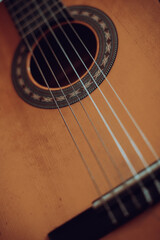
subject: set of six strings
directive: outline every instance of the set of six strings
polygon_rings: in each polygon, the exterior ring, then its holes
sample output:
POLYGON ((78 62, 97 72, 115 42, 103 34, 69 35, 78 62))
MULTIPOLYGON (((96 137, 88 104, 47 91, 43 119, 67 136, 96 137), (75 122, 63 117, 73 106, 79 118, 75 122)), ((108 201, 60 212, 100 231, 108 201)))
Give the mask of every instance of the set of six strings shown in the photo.
MULTIPOLYGON (((139 183, 148 202, 150 202, 153 200, 149 197, 148 191, 144 186, 137 173, 126 154, 111 129, 107 122, 104 118, 98 107, 89 93, 86 87, 82 81, 74 66, 69 58, 66 53, 48 21, 44 15, 39 5, 35 1, 31 1, 35 6, 56 41, 70 64, 88 95, 106 127, 111 135, 120 152, 129 168, 135 179, 139 183)), ((73 44, 68 37, 62 26, 58 20, 55 13, 53 15, 47 2, 45 4, 52 15, 57 25, 61 30, 82 63, 106 102, 112 112, 114 116, 117 120, 121 127, 144 166, 153 179, 156 187, 160 193, 160 184, 151 171, 147 163, 136 144, 131 137, 127 131, 123 124, 110 104, 107 98, 106 98, 94 79, 91 73, 86 66, 73 44)), ((23 31, 20 32, 28 48, 32 55, 39 70, 50 93, 68 130, 74 143, 93 182, 99 196, 101 196, 101 193, 97 184, 76 142, 67 123, 66 122, 63 115, 53 94, 34 54, 31 46, 25 36, 23 31)), ((108 184, 112 187, 112 185, 107 176, 94 150, 89 142, 87 137, 84 132, 70 104, 53 71, 41 47, 38 42, 38 40, 32 31, 32 36, 48 66, 60 89, 65 98, 70 109, 76 121, 96 160, 108 184)), ((136 127, 141 136, 151 151, 156 159, 158 159, 158 156, 140 128, 137 124, 120 98, 108 80, 109 79, 105 79, 126 111, 132 121, 136 127)), ((114 166, 118 171, 120 177, 123 179, 122 175, 118 169, 107 148, 103 140, 98 131, 94 125, 90 117, 79 98, 78 94, 77 97, 87 117, 94 129, 106 152, 109 156, 114 166)), ((86 50, 86 51, 90 56, 95 64, 101 72, 104 77, 107 78, 103 72, 77 33, 70 21, 62 10, 64 7, 58 10, 58 12, 61 12, 65 20, 76 35, 79 40, 86 50)), ((71 83, 64 70, 59 60, 55 54, 41 27, 40 29, 41 33, 45 39, 53 55, 56 59, 68 81, 69 82, 76 94, 76 91, 71 83)), ((128 215, 128 212, 120 198, 115 194, 113 188, 112 192, 115 196, 117 200, 124 215, 128 215)), ((109 214, 112 222, 116 223, 116 220, 113 214, 110 210, 110 207, 105 203, 105 207, 109 214)), ((139 204, 137 200, 130 189, 128 190, 132 196, 132 200, 138 208, 139 204)), ((58 0, 52 5, 57 5, 58 9, 58 0)), ((18 24, 18 19, 16 19, 16 13, 15 15, 15 19, 18 24)), ((17 1, 13 4, 15 4, 19 1, 17 1)), ((103 196, 102 201, 103 203, 103 196)))

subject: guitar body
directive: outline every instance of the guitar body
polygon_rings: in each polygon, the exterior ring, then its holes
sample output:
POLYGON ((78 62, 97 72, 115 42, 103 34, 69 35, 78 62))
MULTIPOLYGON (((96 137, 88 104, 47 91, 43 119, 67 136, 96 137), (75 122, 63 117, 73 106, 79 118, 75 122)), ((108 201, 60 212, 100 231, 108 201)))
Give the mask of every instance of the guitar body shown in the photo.
MULTIPOLYGON (((47 234, 52 230, 75 216, 91 206, 92 202, 99 197, 77 150, 57 109, 42 109, 34 107, 24 102, 17 94, 13 86, 11 78, 11 68, 13 57, 20 40, 19 36, 2 2, 0 8, 0 101, 0 240, 14 239, 19 240, 38 240, 47 239, 47 234)), ((107 13, 115 24, 118 34, 118 53, 114 64, 107 77, 153 146, 159 156, 160 154, 160 115, 159 111, 160 101, 160 70, 159 66, 160 58, 159 46, 160 32, 159 26, 160 18, 160 6, 157 0, 115 1, 105 1, 63 0, 67 6, 74 5, 91 5, 107 13)), ((135 239, 140 240, 158 240, 160 233, 160 208, 159 203, 130 222, 119 228, 103 239, 110 240, 135 239)), ((93 174, 103 195, 111 189, 106 182, 72 114, 69 107, 63 107, 62 112, 93 174)), ((79 102, 71 106, 96 152, 98 152, 113 187, 118 185, 122 182, 112 164, 106 156, 79 102)), ((143 153, 149 165, 157 160, 147 148, 131 121, 105 80, 100 86, 121 119, 143 153)), ((129 156, 137 172, 145 168, 136 155, 107 105, 102 98, 97 88, 91 95, 102 111, 114 132, 129 156)), ((125 162, 113 142, 112 138, 105 128, 90 100, 87 96, 82 101, 98 130, 109 147, 114 158, 125 180, 132 176, 125 162)))

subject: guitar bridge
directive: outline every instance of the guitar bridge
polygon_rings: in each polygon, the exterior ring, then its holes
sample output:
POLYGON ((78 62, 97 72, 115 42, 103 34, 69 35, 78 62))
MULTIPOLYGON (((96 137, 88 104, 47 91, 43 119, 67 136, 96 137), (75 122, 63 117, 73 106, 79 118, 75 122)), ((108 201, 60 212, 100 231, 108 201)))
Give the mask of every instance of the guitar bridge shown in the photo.
POLYGON ((155 163, 154 163, 139 173, 135 176, 129 179, 109 192, 93 202, 92 207, 88 209, 56 229, 49 233, 50 240, 63 240, 67 239, 74 240, 97 240, 101 238, 123 224, 139 214, 151 206, 157 203, 160 199, 160 159, 155 163))

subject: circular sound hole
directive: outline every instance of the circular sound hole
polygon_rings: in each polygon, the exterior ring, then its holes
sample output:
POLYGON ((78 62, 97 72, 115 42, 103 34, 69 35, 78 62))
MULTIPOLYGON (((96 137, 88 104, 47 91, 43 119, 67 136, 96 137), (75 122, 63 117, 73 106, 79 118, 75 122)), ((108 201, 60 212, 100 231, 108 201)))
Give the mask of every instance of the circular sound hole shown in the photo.
POLYGON ((94 59, 97 49, 97 43, 95 35, 91 29, 87 26, 79 23, 72 23, 73 26, 82 41, 83 42, 81 42, 71 27, 67 24, 62 24, 62 28, 70 40, 74 47, 73 48, 67 39, 62 31, 59 27, 55 27, 52 32, 48 32, 46 33, 45 37, 40 38, 39 43, 34 47, 33 51, 38 63, 39 69, 33 57, 31 57, 30 62, 30 68, 31 74, 34 80, 38 84, 43 87, 47 87, 44 78, 45 78, 50 88, 54 88, 65 87, 75 82, 87 72, 85 68, 89 69, 93 62, 93 60, 86 50, 82 43, 85 43, 84 44, 91 54, 94 59), (53 34, 54 32, 59 42, 57 42, 53 34), (74 49, 78 52, 80 59, 77 55, 74 49))

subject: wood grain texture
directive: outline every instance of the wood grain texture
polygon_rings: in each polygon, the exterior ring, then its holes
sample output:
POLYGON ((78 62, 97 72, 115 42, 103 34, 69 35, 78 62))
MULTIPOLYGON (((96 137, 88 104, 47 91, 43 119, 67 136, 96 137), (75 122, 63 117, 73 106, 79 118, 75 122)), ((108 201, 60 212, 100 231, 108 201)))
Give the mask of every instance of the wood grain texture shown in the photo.
MULTIPOLYGON (((92 201, 97 198, 97 193, 90 178, 57 110, 45 110, 35 108, 23 102, 17 95, 12 85, 11 76, 11 66, 13 55, 20 39, 3 5, 0 4, 0 108, 0 228, 0 240, 14 239, 19 240, 40 240, 45 239, 48 232, 87 208, 91 205, 92 201)), ((160 7, 158 1, 145 0, 129 1, 121 0, 110 1, 63 0, 67 6, 72 5, 86 4, 101 9, 111 17, 117 29, 119 40, 119 48, 115 63, 108 77, 113 86, 152 144, 160 156, 160 116, 159 112, 160 98, 160 70, 159 66, 160 58, 159 46, 160 32, 160 7)), ((158 240, 160 233, 160 206, 158 205, 109 235, 104 239, 111 240, 133 239, 142 240, 158 240)), ((69 126, 94 175, 102 193, 110 189, 99 169, 91 152, 69 109, 65 107, 62 111, 69 126)), ((78 102, 73 108, 92 145, 101 160, 113 187, 120 183, 119 176, 106 155, 78 102)), ((124 134, 100 95, 99 91, 97 90, 92 93, 93 98, 97 103, 131 160, 137 171, 144 168, 143 167, 124 134)), ((131 174, 107 131, 92 105, 89 98, 85 98, 82 102, 105 141, 123 175, 124 179, 128 178, 131 174)), ((106 82, 102 82, 101 87, 106 96, 109 96, 110 102, 142 151, 149 164, 156 160, 147 148, 106 82)))

